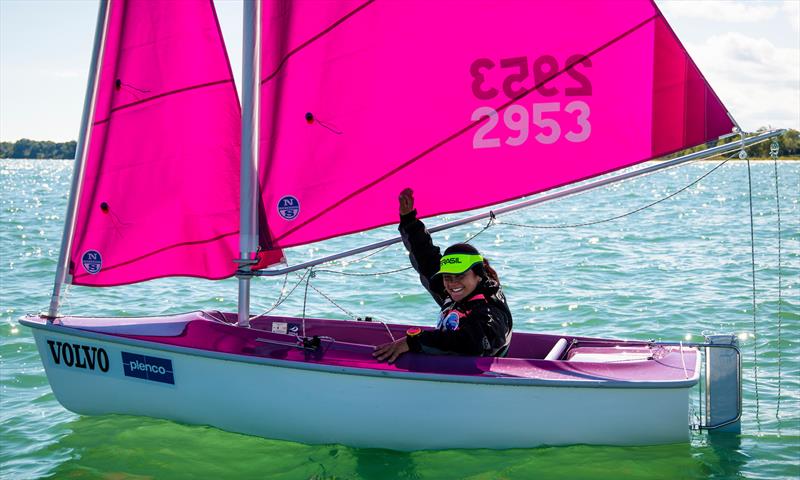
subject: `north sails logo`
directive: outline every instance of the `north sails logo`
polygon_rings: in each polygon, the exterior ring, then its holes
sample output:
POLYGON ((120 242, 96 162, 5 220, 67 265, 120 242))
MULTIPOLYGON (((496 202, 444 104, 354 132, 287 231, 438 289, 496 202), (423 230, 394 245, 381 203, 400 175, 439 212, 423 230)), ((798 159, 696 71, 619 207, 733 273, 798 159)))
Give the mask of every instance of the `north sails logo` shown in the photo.
POLYGON ((56 364, 74 368, 84 369, 96 371, 108 372, 109 368, 109 360, 107 352, 102 348, 74 343, 67 343, 58 341, 46 340, 50 349, 51 357, 56 364))
POLYGON ((174 378, 171 359, 167 359, 136 354, 121 351, 124 374, 125 376, 174 385, 174 378))
POLYGON ((279 215, 286 220, 290 221, 296 219, 300 211, 300 203, 298 199, 291 195, 286 195, 281 198, 278 203, 277 208, 279 215))
POLYGON ((82 256, 81 261, 84 268, 87 273, 94 275, 99 273, 102 267, 102 256, 98 251, 94 250, 87 250, 82 256))

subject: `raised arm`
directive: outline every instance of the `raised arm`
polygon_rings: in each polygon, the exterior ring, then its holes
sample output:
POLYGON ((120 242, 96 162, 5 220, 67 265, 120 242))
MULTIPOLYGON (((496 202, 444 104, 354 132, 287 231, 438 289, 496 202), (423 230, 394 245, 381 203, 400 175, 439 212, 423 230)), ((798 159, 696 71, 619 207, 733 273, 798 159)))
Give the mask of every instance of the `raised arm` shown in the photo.
POLYGON ((399 228, 405 247, 409 253, 409 257, 412 265, 419 274, 421 283, 425 287, 440 306, 445 302, 446 294, 441 279, 433 277, 439 270, 441 255, 440 248, 434 245, 430 235, 421 221, 415 217, 417 213, 414 207, 413 192, 409 187, 400 192, 399 201, 400 222, 399 228))

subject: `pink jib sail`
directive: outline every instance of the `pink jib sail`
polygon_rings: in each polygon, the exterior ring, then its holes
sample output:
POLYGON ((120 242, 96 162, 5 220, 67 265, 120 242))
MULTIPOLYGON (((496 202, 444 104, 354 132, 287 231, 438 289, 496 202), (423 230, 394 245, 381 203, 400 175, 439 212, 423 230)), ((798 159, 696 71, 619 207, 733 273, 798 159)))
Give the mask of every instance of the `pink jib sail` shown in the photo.
MULTIPOLYGON (((144 0, 112 0, 109 6, 105 49, 100 66, 100 77, 83 184, 79 197, 76 229, 70 253, 72 284, 102 286, 125 284, 166 276, 179 275, 217 279, 231 276, 237 268, 234 259, 238 257, 239 201, 240 109, 231 71, 211 0, 201 1, 156 2, 144 0)), ((271 251, 272 260, 280 260, 280 251, 271 251)))
POLYGON ((652 1, 427 1, 264 1, 262 57, 261 189, 273 246, 288 247, 397 222, 397 195, 404 187, 413 187, 420 217, 455 212, 491 205, 593 177, 730 134, 733 122, 652 1))

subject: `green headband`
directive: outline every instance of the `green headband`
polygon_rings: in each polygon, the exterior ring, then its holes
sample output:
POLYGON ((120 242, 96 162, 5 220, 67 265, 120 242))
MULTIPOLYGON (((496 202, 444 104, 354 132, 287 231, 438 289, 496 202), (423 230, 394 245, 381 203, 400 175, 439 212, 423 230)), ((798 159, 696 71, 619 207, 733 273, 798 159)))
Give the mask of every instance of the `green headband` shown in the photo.
POLYGON ((440 269, 436 274, 450 274, 457 275, 465 272, 476 264, 483 263, 483 256, 476 254, 467 254, 457 253, 443 256, 440 261, 440 269))

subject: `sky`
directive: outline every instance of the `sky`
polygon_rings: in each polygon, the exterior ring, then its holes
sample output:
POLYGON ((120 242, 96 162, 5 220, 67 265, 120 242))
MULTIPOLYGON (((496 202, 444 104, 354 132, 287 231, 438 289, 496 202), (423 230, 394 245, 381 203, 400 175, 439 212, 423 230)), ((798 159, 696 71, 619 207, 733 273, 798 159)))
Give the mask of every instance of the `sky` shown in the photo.
MULTIPOLYGON (((751 131, 763 126, 786 127, 800 130, 800 0, 737 1, 729 0, 657 0, 657 4, 709 82, 744 130, 751 131)), ((0 141, 15 141, 21 138, 40 140, 65 141, 77 139, 85 91, 97 12, 98 0, 0 0, 0 141)), ((214 0, 234 71, 241 72, 241 50, 242 0, 214 0)))

